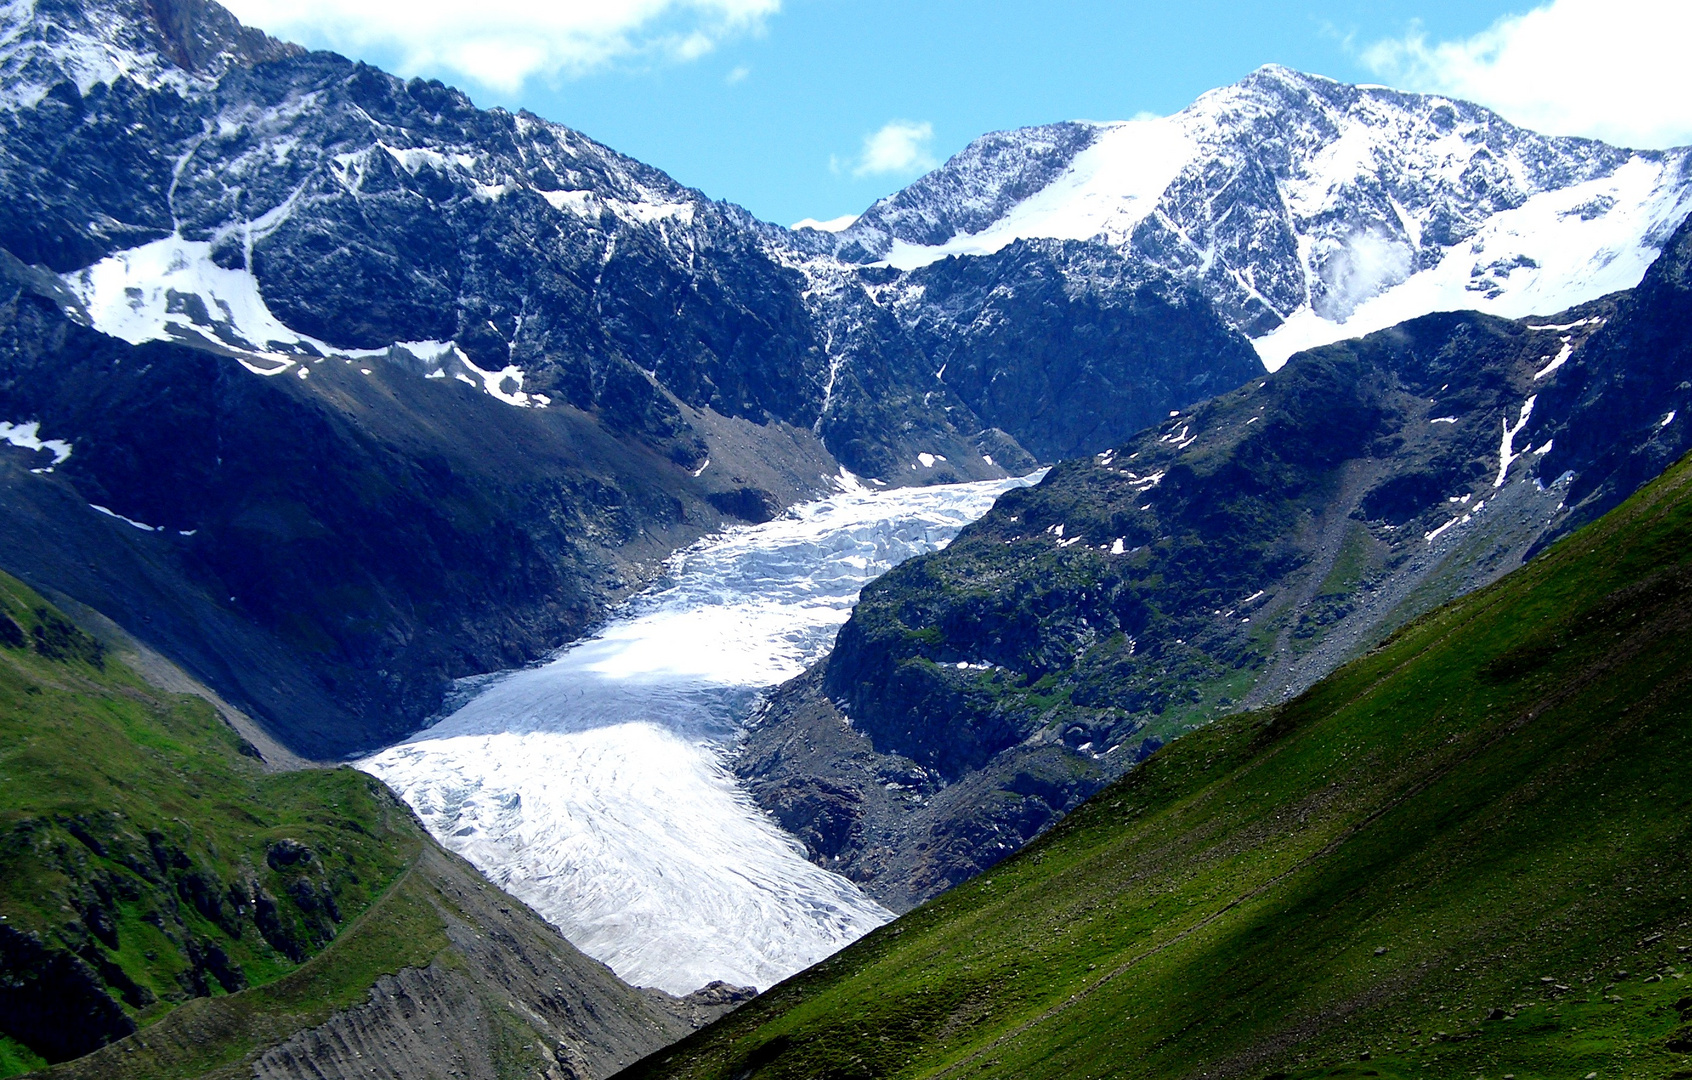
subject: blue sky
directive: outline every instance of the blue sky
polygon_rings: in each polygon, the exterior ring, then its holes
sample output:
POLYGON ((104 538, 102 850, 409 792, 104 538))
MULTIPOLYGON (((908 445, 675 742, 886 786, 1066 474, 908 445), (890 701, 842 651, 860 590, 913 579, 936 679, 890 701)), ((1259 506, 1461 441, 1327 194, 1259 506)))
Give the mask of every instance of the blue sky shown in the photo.
MULTIPOLYGON (((1586 64, 1592 23, 1627 23, 1614 48, 1632 52, 1643 24, 1670 22, 1669 39, 1687 31, 1686 0, 1556 0, 1541 10, 1522 0, 1307 0, 1303 2, 1004 2, 1000 0, 590 0, 368 0, 354 12, 335 0, 237 0, 230 5, 244 20, 304 44, 337 49, 401 73, 437 77, 466 89, 480 106, 528 107, 671 173, 676 179, 781 223, 855 213, 989 130, 1074 118, 1111 119, 1177 111, 1206 89, 1235 81, 1262 63, 1274 62, 1347 80, 1463 93, 1543 130, 1608 135, 1639 145, 1688 141, 1683 106, 1656 128, 1614 131, 1614 102, 1597 102, 1598 115, 1578 120, 1576 100, 1546 102, 1570 79, 1546 73, 1548 36, 1586 64)), ((1663 56, 1665 97, 1686 98, 1677 70, 1690 42, 1681 37, 1663 56)), ((1652 58, 1612 58, 1630 77, 1652 58)), ((1615 86, 1615 71, 1593 70, 1596 84, 1615 86)), ((1643 99, 1654 84, 1626 91, 1643 99)))

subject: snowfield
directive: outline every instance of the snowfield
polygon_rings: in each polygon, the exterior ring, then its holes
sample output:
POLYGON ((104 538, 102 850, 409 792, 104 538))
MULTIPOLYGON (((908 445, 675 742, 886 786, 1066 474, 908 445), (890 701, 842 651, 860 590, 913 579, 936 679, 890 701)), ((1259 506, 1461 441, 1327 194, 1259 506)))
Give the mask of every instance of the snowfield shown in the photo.
POLYGON ((488 679, 472 699, 436 726, 359 763, 406 798, 438 839, 551 921, 577 946, 630 982, 683 994, 715 980, 765 988, 840 949, 893 916, 850 882, 807 861, 801 848, 741 792, 724 762, 760 691, 794 676, 824 654, 865 583, 907 558, 939 549, 1020 479, 874 493, 860 489, 801 506, 767 525, 737 529, 698 544, 675 559, 669 579, 634 602, 595 637, 571 647, 548 664, 488 679))

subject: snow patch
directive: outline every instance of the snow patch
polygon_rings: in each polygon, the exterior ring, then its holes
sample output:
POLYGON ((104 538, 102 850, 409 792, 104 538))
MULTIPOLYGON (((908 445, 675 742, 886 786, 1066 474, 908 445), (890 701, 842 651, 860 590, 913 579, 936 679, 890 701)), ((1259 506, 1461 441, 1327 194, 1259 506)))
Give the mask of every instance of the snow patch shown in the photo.
POLYGON ((211 242, 186 240, 176 234, 105 258, 87 268, 62 276, 65 283, 87 311, 95 329, 135 345, 156 340, 212 343, 250 354, 279 367, 258 372, 275 375, 292 366, 299 356, 334 351, 326 344, 291 330, 272 314, 262 298, 257 281, 249 271, 224 269, 211 260, 211 242))
POLYGON ((71 456, 73 447, 69 441, 54 439, 43 440, 39 436, 40 425, 37 420, 23 423, 0 422, 0 439, 14 446, 39 452, 50 451, 55 455, 50 467, 57 467, 71 456))
POLYGON ((859 477, 841 464, 836 480, 839 490, 848 493, 858 493, 870 491, 861 481, 859 477))
POLYGON ((1544 367, 1535 372, 1533 377, 1535 381, 1548 376, 1563 366, 1572 355, 1574 348, 1569 337, 1563 337, 1561 349, 1554 358, 1550 358, 1549 363, 1544 367))
MULTIPOLYGON (((105 515, 124 522, 142 531, 149 532, 158 532, 163 531, 162 527, 148 525, 115 512, 103 506, 90 503, 90 508, 105 515)), ((191 535, 187 532, 182 535, 191 535)))
POLYGON ((651 224, 666 220, 674 220, 683 225, 692 225, 694 218, 694 205, 690 202, 676 202, 659 199, 648 201, 631 201, 607 198, 591 190, 536 190, 537 193, 557 211, 571 213, 584 219, 596 220, 607 210, 618 218, 632 224, 651 224))
POLYGON ((1521 408, 1517 423, 1512 427, 1506 418, 1501 421, 1503 432, 1501 441, 1499 470, 1494 484, 1494 488, 1500 488, 1504 485, 1509 466, 1522 455, 1513 452, 1513 440, 1527 424, 1538 395, 1533 395, 1528 398, 1521 408))
POLYGON ((530 396, 521 390, 526 373, 513 364, 496 371, 482 369, 469 360, 462 350, 455 347, 454 351, 459 362, 480 379, 484 392, 514 407, 531 407, 530 396))
POLYGON ((841 232, 856 222, 861 215, 855 214, 850 214, 827 220, 819 220, 812 218, 806 218, 792 224, 789 229, 796 231, 803 229, 814 229, 820 231, 834 233, 841 232))
MULTIPOLYGON (((289 328, 271 313, 250 270, 228 270, 211 261, 211 243, 185 240, 175 235, 109 257, 62 279, 87 310, 95 330, 135 344, 158 340, 213 344, 221 347, 255 375, 276 376, 293 369, 301 380, 309 377, 303 362, 333 355, 346 359, 389 358, 402 352, 421 362, 441 365, 425 377, 445 379, 454 365, 453 376, 514 407, 546 406, 551 399, 523 391, 526 373, 513 364, 494 371, 477 366, 454 341, 409 341, 378 349, 339 349, 289 328)), ((427 157, 423 151, 409 152, 415 162, 458 164, 460 158, 427 157)))
POLYGON ((981 232, 956 236, 939 245, 915 245, 896 239, 883 263, 902 270, 915 269, 954 255, 990 255, 1022 237, 1085 240, 1101 237, 1112 243, 1126 243, 1135 226, 1151 215, 1164 191, 1196 157, 1199 149, 1177 116, 1106 124, 1090 147, 1076 156, 1064 173, 981 232))
POLYGON ((1142 476, 1128 470, 1121 470, 1129 479, 1134 490, 1135 494, 1142 494, 1159 485, 1167 472, 1162 470, 1142 476))

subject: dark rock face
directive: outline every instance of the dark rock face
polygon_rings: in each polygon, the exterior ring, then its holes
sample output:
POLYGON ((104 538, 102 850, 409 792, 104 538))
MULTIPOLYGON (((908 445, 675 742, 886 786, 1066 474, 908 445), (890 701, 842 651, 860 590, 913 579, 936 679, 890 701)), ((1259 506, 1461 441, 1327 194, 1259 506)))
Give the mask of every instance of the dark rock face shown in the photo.
MULTIPOLYGON (((319 364, 312 380, 260 378, 207 351, 162 343, 134 347, 77 326, 47 300, 18 288, 0 309, 0 413, 31 417, 70 440, 76 451, 50 474, 30 474, 24 466, 47 467, 52 456, 7 449, 19 462, 8 475, 7 561, 21 573, 92 602, 196 670, 310 756, 337 756, 394 740, 434 711, 450 678, 522 663, 588 628, 607 604, 679 546, 722 521, 711 486, 640 440, 621 440, 578 410, 518 410, 451 380, 425 380, 387 368, 371 377, 338 360, 319 364), (90 509, 90 503, 123 515, 145 529, 90 509)), ((788 500, 825 472, 826 455, 770 446, 761 482, 788 500)), ((734 494, 726 513, 770 513, 758 500, 734 494)))
MULTIPOLYGON (((0 244, 24 262, 67 273, 134 245, 172 234, 210 245, 216 266, 251 272, 271 312, 290 328, 337 349, 384 349, 398 341, 453 341, 482 370, 521 369, 524 389, 601 414, 609 427, 647 439, 692 469, 709 453, 675 404, 736 417, 833 431, 826 327, 805 300, 806 274, 788 265, 796 240, 571 131, 531 116, 476 110, 465 96, 438 83, 406 82, 335 56, 254 44, 218 9, 193 24, 201 54, 223 39, 222 58, 184 93, 172 80, 95 82, 84 94, 73 81, 58 81, 35 108, 6 112, 0 132, 0 244)), ((890 461, 911 458, 900 415, 845 426, 844 440, 867 441, 890 461)), ((999 406, 994 418, 933 416, 937 432, 967 439, 987 425, 1016 433, 1017 409, 999 406)), ((895 381, 900 399, 933 390, 926 364, 860 372, 861 379, 895 381)), ((1176 335, 1109 358, 1129 369, 1162 349, 1190 368, 1207 363, 1176 335)), ((1140 379, 1136 409, 1187 403, 1191 389, 1140 379)), ((1027 358, 1010 357, 999 390, 1013 399, 1028 382, 1027 358)), ((70 9, 103 26, 139 16, 93 3, 70 9)), ((121 44, 175 56, 157 34, 121 44)), ((877 458, 830 444, 855 469, 877 458)), ((930 344, 920 337, 887 349, 907 354, 930 344)), ((1063 432, 1071 443, 1096 435, 1097 416, 1083 432, 1063 432)), ((1217 388, 1237 381, 1231 369, 1212 375, 1217 388)), ((879 336, 899 337, 899 325, 888 321, 879 336)))
POLYGON ((885 903, 914 903, 992 861, 1173 736, 1243 704, 1267 703, 1294 694, 1418 614, 1507 572, 1534 551, 1619 502, 1685 451, 1691 373, 1686 268, 1692 225, 1682 225, 1638 290, 1552 317, 1511 322, 1470 313, 1442 314, 1297 356, 1282 370, 1162 422, 1111 451, 1058 465, 1040 486, 1010 492, 944 551, 905 563, 869 586, 823 666, 777 692, 752 735, 741 768, 760 802, 806 839, 819 863, 843 866, 885 903), (886 774, 901 768, 920 778, 901 810, 881 809, 886 774), (1068 781, 1029 783, 1023 761, 1038 752, 1068 781), (806 787, 806 777, 823 777, 841 796, 806 787), (1023 810, 1032 795, 1049 813, 1023 810), (970 837, 948 850, 940 836, 970 837))
POLYGON ((504 894, 487 888, 467 865, 433 850, 423 857, 422 868, 442 897, 459 908, 439 907, 452 943, 452 959, 380 977, 361 1003, 264 1051, 252 1065, 252 1074, 263 1080, 380 1077, 402 1080, 461 1077, 495 1079, 512 1074, 587 1079, 606 1076, 723 1015, 752 996, 751 990, 714 983, 683 998, 625 986, 605 967, 577 952, 538 916, 504 894))
POLYGON ((1036 464, 1108 446, 1176 407, 1184 407, 1260 374, 1263 366, 1243 336, 1229 328, 1201 295, 1162 272, 1136 269, 1103 244, 1028 240, 988 256, 947 259, 905 275, 881 266, 855 270, 810 264, 814 305, 827 335, 831 363, 826 404, 817 429, 839 460, 854 472, 895 482, 946 482, 1029 470, 1036 464), (948 467, 934 473, 917 464, 917 453, 944 455, 948 467))
POLYGON ((911 274, 910 285, 923 291, 923 305, 915 311, 916 330, 929 338, 925 353, 945 384, 987 425, 1004 429, 1039 459, 1051 461, 1098 451, 1166 416, 1169 407, 1182 407, 1239 385, 1262 372, 1261 363, 1247 342, 1226 325, 1197 291, 1160 274, 1138 273, 1106 246, 1075 242, 1021 241, 990 257, 949 259, 911 274))
POLYGON ((1692 448, 1692 223, 1682 224, 1636 290, 1620 302, 1618 314, 1569 359, 1537 403, 1525 440, 1536 443, 1554 439, 1553 447, 1540 464, 1540 475, 1547 480, 1572 471, 1566 501, 1572 509, 1568 529, 1592 521, 1617 505, 1692 448))
POLYGON ((876 251, 860 245, 842 252, 844 258, 868 261, 885 253, 879 237, 890 236, 915 244, 938 245, 955 236, 978 232, 995 222, 1018 203, 1041 190, 1066 170, 1077 155, 1095 142, 1100 129, 1088 123, 1064 122, 1055 124, 988 134, 974 141, 943 168, 930 173, 871 207, 853 226, 852 233, 862 235, 876 251))
POLYGON ((98 974, 87 962, 61 950, 50 950, 37 937, 0 925, 0 1014, 5 1015, 7 1031, 53 1063, 76 1058, 133 1032, 137 1027, 115 999, 108 996, 98 974))
POLYGON ((756 800, 804 844, 814 862, 849 878, 889 908, 902 912, 995 864, 1104 783, 1105 771, 1056 743, 1021 747, 1004 753, 955 782, 909 757, 881 750, 854 728, 843 712, 821 692, 820 666, 784 687, 753 720, 734 768, 756 800))

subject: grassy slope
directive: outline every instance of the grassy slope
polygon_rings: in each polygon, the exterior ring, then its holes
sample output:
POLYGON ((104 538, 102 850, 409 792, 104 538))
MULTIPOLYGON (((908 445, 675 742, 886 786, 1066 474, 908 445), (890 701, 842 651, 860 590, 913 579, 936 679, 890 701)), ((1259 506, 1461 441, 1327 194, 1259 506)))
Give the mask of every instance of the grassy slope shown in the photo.
MULTIPOLYGON (((35 936, 56 954, 74 953, 92 969, 131 1022, 147 1025, 190 999, 272 983, 299 968, 394 882, 425 842, 412 817, 375 780, 349 769, 268 774, 205 701, 161 693, 100 651, 15 579, 0 577, 0 608, 30 639, 22 646, 0 646, 0 906, 5 926, 35 936), (33 631, 56 628, 69 647, 43 653, 33 631), (296 853, 292 864, 277 858, 277 851, 296 853), (228 961, 205 960, 216 949, 228 961)), ((0 1076, 41 1063, 23 1044, 41 1041, 16 1030, 0 1046, 0 1076)))
POLYGON ((1178 740, 1007 863, 910 914, 628 1073, 640 1077, 1137 1076, 1692 1076, 1682 949, 1692 944, 1692 711, 1685 641, 1692 630, 1692 464, 1683 462, 1612 514, 1498 584, 1430 614, 1284 707, 1225 720, 1178 740))
POLYGON ((236 994, 195 999, 128 1040, 58 1067, 51 1075, 72 1080, 180 1080, 250 1076, 255 1055, 299 1031, 327 1021, 335 1012, 364 1002, 378 977, 409 967, 425 967, 449 947, 429 883, 408 871, 331 945, 307 963, 274 982, 236 994))

